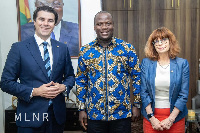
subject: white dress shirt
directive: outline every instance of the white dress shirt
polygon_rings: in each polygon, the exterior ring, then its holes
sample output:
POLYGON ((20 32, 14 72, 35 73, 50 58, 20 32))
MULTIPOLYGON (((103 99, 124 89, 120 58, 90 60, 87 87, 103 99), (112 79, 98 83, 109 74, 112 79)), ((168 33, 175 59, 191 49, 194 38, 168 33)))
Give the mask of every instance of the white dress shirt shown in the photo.
MULTIPOLYGON (((43 44, 41 43, 46 42, 48 42, 47 48, 49 53, 50 59, 51 71, 52 69, 53 61, 52 46, 51 44, 50 37, 45 41, 43 40, 35 34, 34 35, 36 42, 38 45, 41 55, 41 56, 44 61, 44 51, 43 44)), ((33 89, 30 96, 30 98, 34 97, 32 95, 33 89)), ((65 91, 66 93, 67 91, 67 86, 65 91)))
MULTIPOLYGON (((35 34, 34 35, 35 39, 40 51, 42 59, 44 60, 44 51, 43 44, 41 43, 46 42, 43 40, 35 34)), ((50 59, 51 71, 52 69, 53 62, 52 47, 50 39, 50 36, 46 41, 47 42, 48 42, 47 48, 49 53, 50 59)), ((31 91, 30 98, 34 97, 32 95, 34 89, 33 87, 32 93, 31 91)))
MULTIPOLYGON (((34 35, 35 39, 38 45, 39 49, 40 50, 42 59, 44 60, 44 51, 43 44, 41 43, 46 42, 43 40, 35 34, 34 35)), ((49 53, 50 59, 51 70, 52 70, 53 60, 52 47, 50 39, 50 36, 46 41, 47 42, 48 42, 47 48, 49 53)))

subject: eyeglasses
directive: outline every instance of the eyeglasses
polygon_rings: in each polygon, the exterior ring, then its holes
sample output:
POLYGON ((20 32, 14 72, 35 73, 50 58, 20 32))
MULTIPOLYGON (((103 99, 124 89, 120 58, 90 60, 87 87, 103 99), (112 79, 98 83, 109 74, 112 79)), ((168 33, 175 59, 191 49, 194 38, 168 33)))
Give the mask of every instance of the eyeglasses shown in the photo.
POLYGON ((63 7, 64 4, 61 2, 55 1, 51 3, 45 2, 40 2, 36 3, 37 7, 45 6, 49 6, 53 8, 56 8, 63 7))
POLYGON ((36 2, 36 7, 46 6, 50 5, 46 2, 36 2))
POLYGON ((154 44, 156 47, 159 43, 163 44, 166 44, 169 39, 168 38, 164 38, 159 40, 155 40, 151 43, 154 44))
POLYGON ((63 7, 64 4, 62 2, 54 1, 53 3, 49 3, 49 6, 53 8, 56 8, 63 7))

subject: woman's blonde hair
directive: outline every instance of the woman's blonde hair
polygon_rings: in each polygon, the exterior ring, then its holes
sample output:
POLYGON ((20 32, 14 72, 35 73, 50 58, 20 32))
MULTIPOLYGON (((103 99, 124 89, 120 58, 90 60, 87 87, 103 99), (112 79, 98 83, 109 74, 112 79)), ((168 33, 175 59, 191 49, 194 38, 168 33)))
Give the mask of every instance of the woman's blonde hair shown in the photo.
POLYGON ((151 35, 149 37, 144 50, 146 57, 151 59, 152 60, 158 60, 159 58, 159 56, 154 46, 153 42, 159 38, 160 39, 167 38, 169 39, 169 43, 170 47, 168 53, 169 57, 172 59, 174 59, 180 52, 180 47, 177 40, 176 39, 175 35, 168 29, 166 27, 162 27, 160 28, 159 28, 153 31, 151 35))

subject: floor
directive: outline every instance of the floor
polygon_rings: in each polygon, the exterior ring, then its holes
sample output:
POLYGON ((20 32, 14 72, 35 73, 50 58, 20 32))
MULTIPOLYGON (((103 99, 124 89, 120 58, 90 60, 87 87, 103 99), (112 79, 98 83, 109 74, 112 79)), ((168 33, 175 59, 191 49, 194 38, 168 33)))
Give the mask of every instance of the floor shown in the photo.
POLYGON ((143 133, 143 121, 141 118, 140 120, 136 122, 132 122, 131 125, 131 133, 143 133))
MULTIPOLYGON (((131 132, 132 133, 143 133, 143 127, 142 126, 143 122, 144 121, 140 120, 136 122, 132 122, 131 127, 132 125, 131 132)), ((188 129, 186 132, 186 133, 199 133, 199 131, 197 129, 196 125, 192 123, 191 128, 190 126, 191 130, 190 128, 191 131, 189 132, 189 126, 188 129)), ((87 132, 79 131, 65 131, 62 133, 85 133, 87 132)))
MULTIPOLYGON (((143 133, 142 120, 140 120, 136 122, 132 122, 131 127, 132 125, 131 132, 132 133, 143 133)), ((79 131, 65 131, 62 133, 85 133, 87 132, 79 131)))
POLYGON ((65 131, 62 133, 85 133, 82 131, 65 131))

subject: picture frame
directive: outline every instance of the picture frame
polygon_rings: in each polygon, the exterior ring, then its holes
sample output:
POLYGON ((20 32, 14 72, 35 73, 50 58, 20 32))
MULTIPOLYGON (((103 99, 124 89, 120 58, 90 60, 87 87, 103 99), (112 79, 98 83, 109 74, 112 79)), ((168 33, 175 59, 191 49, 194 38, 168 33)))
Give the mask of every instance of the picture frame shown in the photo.
POLYGON ((48 5, 48 6, 52 6, 58 14, 59 17, 61 18, 59 22, 57 23, 54 29, 55 30, 55 39, 67 45, 68 47, 71 58, 78 58, 79 51, 81 46, 81 15, 80 4, 80 0, 16 0, 17 9, 18 35, 18 41, 22 41, 27 39, 35 34, 34 26, 33 13, 37 6, 48 5), (58 2, 62 3, 63 1, 63 6, 56 7, 58 2), (56 27, 60 27, 59 28, 55 29, 57 28, 56 27))

